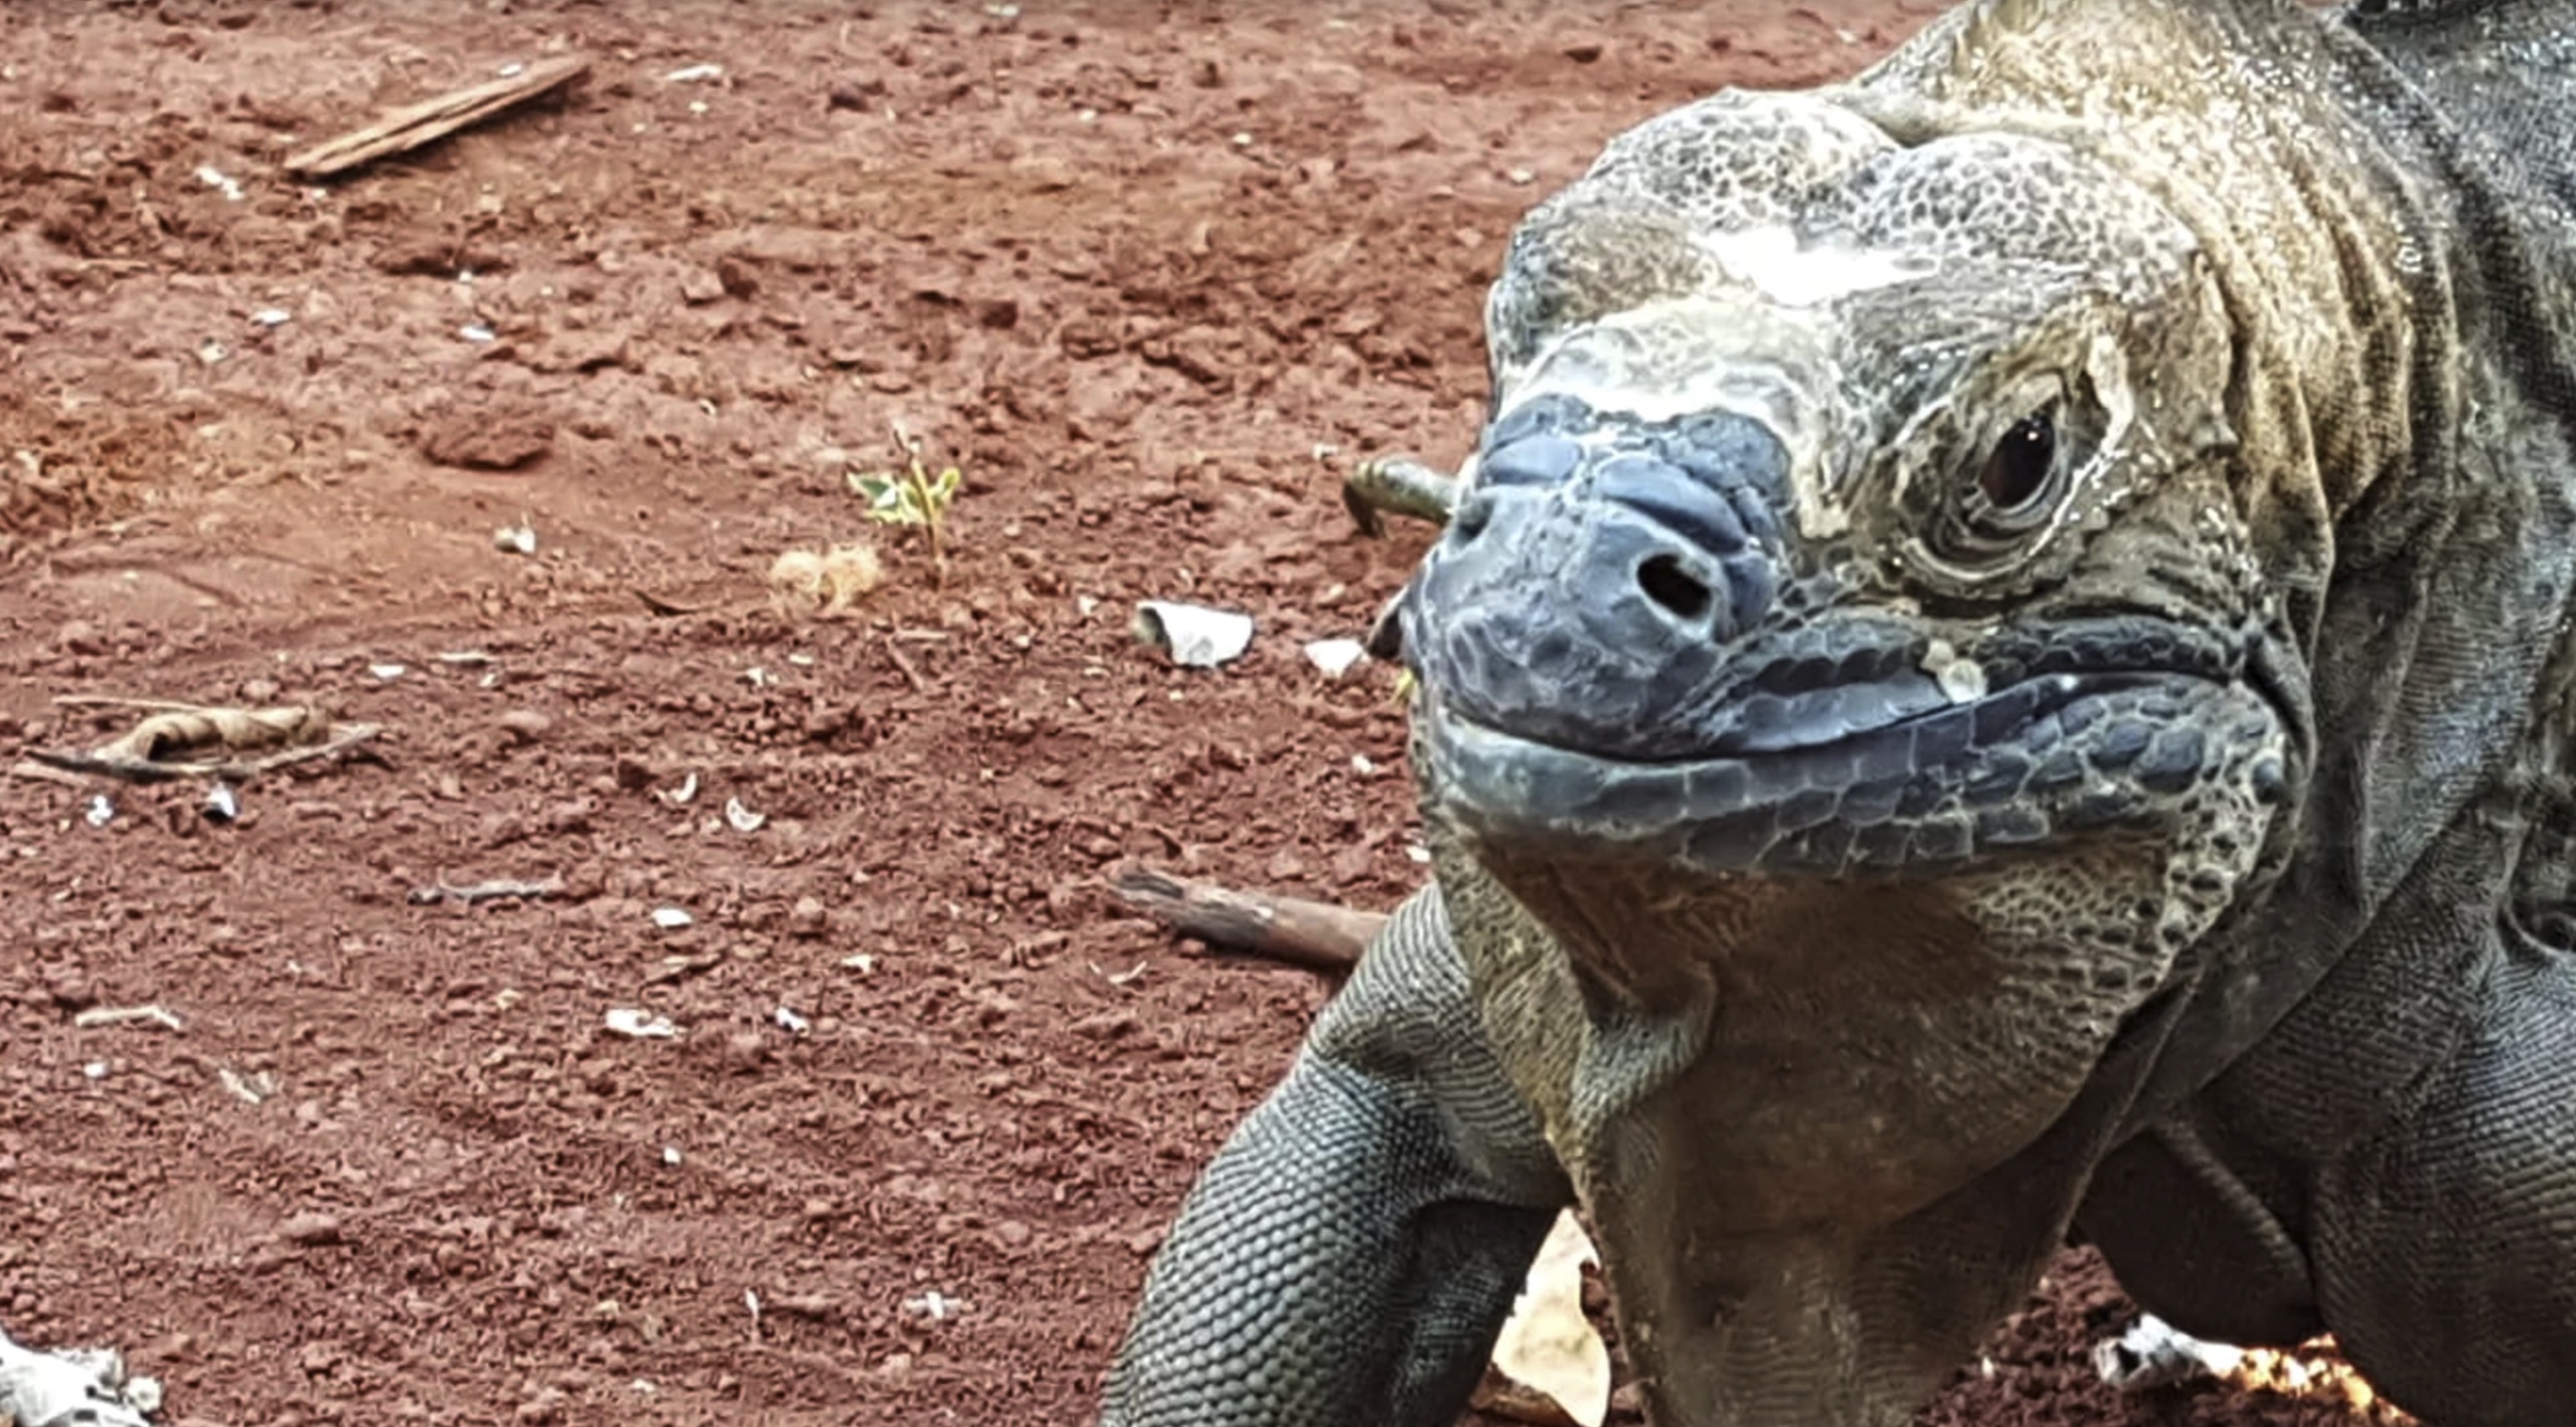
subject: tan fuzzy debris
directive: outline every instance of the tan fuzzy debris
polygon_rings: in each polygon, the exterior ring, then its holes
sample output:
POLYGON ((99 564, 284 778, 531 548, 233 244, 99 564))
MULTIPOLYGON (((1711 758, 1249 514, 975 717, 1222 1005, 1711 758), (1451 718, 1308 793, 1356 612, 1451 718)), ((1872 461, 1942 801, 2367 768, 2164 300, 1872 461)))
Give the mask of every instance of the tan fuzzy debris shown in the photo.
POLYGON ((882 567, 871 545, 861 544, 836 544, 823 551, 791 550, 779 555, 767 575, 774 609, 788 619, 831 618, 846 614, 882 582, 882 567))
POLYGON ((377 724, 334 722, 327 710, 311 704, 255 708, 203 706, 163 701, 67 696, 55 700, 60 705, 126 707, 144 711, 144 715, 127 733, 83 753, 29 750, 33 763, 55 769, 147 782, 195 776, 240 781, 293 764, 329 756, 377 735, 377 724))

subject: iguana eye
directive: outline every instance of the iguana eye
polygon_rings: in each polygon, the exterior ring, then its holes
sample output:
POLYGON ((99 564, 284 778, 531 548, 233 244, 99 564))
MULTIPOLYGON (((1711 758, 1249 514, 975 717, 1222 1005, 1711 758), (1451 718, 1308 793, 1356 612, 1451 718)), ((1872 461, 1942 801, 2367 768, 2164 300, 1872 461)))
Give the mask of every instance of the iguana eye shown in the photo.
POLYGON ((2055 487, 2057 445, 2054 409, 2044 409, 2020 420, 1991 449, 1978 473, 1976 496, 1969 513, 1972 523, 1985 524, 1997 516, 2005 523, 2035 513, 2055 487))

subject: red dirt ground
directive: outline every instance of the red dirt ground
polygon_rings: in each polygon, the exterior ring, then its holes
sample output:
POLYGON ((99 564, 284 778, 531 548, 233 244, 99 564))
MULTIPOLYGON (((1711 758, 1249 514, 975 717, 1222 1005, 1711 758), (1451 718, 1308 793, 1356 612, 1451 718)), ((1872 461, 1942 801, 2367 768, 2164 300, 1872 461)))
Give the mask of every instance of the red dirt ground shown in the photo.
MULTIPOLYGON (((237 824, 204 822, 195 788, 119 790, 101 827, 83 790, 23 778, 0 784, 0 1326, 31 1344, 116 1343, 169 1383, 171 1420, 207 1424, 457 1422, 1082 1423, 1147 1257, 1197 1166, 1279 1072, 1324 992, 1300 973, 1214 967, 1104 907, 1097 875, 1122 858, 1385 907, 1418 877, 1388 671, 1325 681, 1299 642, 1357 632, 1421 547, 1354 537, 1335 499, 1343 462, 1364 449, 1460 455, 1482 396, 1478 308, 1506 229, 1624 124, 1723 84, 1798 85, 1847 71, 1912 29, 1930 3, 1854 3, 1204 5, 584 4, 575 0, 19 3, 0 40, 0 725, 27 747, 90 745, 127 716, 59 707, 59 694, 324 702, 386 728, 376 756, 252 783, 237 824), (781 549, 868 535, 842 470, 883 461, 896 418, 965 471, 945 589, 911 542, 880 538, 890 579, 853 620, 795 625, 766 608, 761 577, 781 549), (597 59, 582 89, 319 189, 288 180, 280 158, 390 106, 566 49, 597 59), (1220 674, 1177 672, 1130 641, 1126 614, 1141 597, 1199 598, 1258 616, 1253 653, 1220 674), (416 905, 425 884, 553 876, 551 900, 416 905), (162 1004, 185 1028, 75 1026, 77 1010, 162 1004), (671 1017, 676 1039, 627 1040, 602 1029, 612 1006, 671 1017), (496 550, 494 528, 526 520, 535 554, 496 550), (731 798, 769 819, 746 834, 719 812, 731 798)), ((1927 1423, 2316 1427, 2365 1420, 2327 1403, 2215 1387, 2121 1400, 2095 1383, 2083 1350, 2125 1313, 2100 1271, 2074 1258, 1927 1423)))

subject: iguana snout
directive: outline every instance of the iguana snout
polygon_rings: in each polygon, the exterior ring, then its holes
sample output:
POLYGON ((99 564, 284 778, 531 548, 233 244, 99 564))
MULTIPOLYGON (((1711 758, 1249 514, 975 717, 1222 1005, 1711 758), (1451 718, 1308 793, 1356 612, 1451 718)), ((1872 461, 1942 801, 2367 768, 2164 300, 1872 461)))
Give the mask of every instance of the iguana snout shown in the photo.
POLYGON ((1658 429, 1602 422, 1577 400, 1546 397, 1495 422, 1482 444, 1473 488, 1422 569, 1414 600, 1440 617, 1416 624, 1415 658, 1427 680, 1469 717, 1606 757, 1650 760, 1701 752, 1742 732, 1718 685, 1741 634, 1767 620, 1778 596, 1776 505, 1786 482, 1787 454, 1775 436, 1751 418, 1719 412, 1658 429))

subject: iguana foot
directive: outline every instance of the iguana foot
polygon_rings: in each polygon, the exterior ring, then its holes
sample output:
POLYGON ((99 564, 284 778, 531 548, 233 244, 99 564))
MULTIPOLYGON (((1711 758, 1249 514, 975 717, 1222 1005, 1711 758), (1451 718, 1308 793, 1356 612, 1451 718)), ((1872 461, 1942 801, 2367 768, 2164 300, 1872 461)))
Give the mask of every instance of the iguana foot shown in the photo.
POLYGON ((1343 483, 1344 506, 1364 535, 1375 538, 1384 534, 1383 513, 1403 515, 1445 526, 1458 500, 1459 480, 1409 456, 1394 453, 1361 461, 1343 483))

